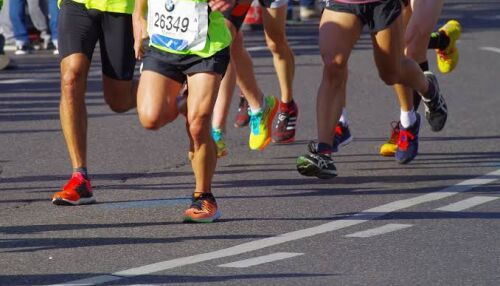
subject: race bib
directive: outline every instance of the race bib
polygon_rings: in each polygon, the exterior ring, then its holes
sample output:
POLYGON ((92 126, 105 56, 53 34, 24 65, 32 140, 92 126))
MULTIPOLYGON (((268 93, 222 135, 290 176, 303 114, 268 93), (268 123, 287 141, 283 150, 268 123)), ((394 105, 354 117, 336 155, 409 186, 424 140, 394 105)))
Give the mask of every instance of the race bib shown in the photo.
POLYGON ((208 26, 208 5, 205 1, 203 3, 186 0, 148 0, 148 32, 152 43, 176 51, 199 51, 204 49, 207 40, 208 26))

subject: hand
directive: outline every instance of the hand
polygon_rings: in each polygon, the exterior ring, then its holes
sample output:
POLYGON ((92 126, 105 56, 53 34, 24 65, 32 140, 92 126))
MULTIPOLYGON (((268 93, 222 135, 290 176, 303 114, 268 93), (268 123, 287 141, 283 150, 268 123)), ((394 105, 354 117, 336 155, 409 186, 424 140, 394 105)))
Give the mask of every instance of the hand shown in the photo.
POLYGON ((212 11, 218 11, 223 12, 227 10, 232 7, 235 3, 235 0, 209 0, 209 3, 208 3, 212 11))
POLYGON ((137 60, 143 59, 142 58, 144 54, 143 41, 148 37, 147 28, 147 22, 142 16, 134 15, 133 16, 133 22, 134 40, 134 44, 135 56, 137 60))

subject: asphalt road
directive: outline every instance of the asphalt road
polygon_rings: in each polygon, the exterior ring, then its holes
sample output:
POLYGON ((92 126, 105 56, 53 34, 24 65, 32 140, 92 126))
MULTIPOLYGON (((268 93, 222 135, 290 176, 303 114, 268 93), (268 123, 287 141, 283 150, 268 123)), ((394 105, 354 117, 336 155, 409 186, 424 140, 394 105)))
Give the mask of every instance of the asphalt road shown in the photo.
MULTIPOLYGON (((301 177, 295 169, 295 158, 306 151, 306 143, 315 137, 315 96, 321 76, 321 63, 317 46, 317 27, 313 24, 289 27, 289 39, 296 55, 296 78, 294 89, 300 112, 296 143, 284 146, 272 145, 262 152, 251 152, 247 146, 248 129, 228 128, 229 155, 219 161, 213 189, 224 216, 218 223, 199 225, 181 223, 181 216, 188 203, 194 185, 187 155, 187 143, 182 118, 157 132, 146 131, 140 125, 135 111, 116 116, 107 108, 101 95, 99 62, 95 61, 90 75, 87 99, 89 118, 89 168, 98 204, 76 207, 55 207, 48 200, 68 179, 71 170, 58 119, 59 79, 57 58, 47 53, 18 57, 19 69, 0 73, 0 285, 94 284, 119 285, 481 285, 500 285, 500 95, 498 87, 500 67, 500 4, 496 1, 447 1, 440 24, 451 18, 457 18, 463 25, 459 67, 449 75, 437 74, 449 108, 449 120, 443 132, 433 133, 426 124, 422 124, 419 156, 405 167, 378 155, 378 146, 387 139, 391 120, 397 119, 399 112, 393 92, 379 80, 373 63, 371 45, 365 34, 351 57, 348 90, 348 105, 351 130, 356 139, 334 157, 340 175, 332 181, 301 177)), ((246 39, 253 56, 259 83, 266 93, 278 94, 279 90, 270 55, 265 49, 262 32, 249 32, 246 39)), ((434 51, 429 51, 430 67, 436 71, 434 51)), ((237 103, 234 99, 230 117, 234 118, 237 103)))

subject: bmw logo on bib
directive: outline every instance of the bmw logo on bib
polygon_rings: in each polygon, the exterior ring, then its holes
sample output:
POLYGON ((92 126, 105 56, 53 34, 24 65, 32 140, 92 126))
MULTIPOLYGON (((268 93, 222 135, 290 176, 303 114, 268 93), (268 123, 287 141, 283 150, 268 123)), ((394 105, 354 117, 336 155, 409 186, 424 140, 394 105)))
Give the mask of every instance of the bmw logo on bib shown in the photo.
POLYGON ((165 8, 168 12, 172 12, 175 8, 175 5, 172 0, 167 0, 166 5, 165 3, 165 8))

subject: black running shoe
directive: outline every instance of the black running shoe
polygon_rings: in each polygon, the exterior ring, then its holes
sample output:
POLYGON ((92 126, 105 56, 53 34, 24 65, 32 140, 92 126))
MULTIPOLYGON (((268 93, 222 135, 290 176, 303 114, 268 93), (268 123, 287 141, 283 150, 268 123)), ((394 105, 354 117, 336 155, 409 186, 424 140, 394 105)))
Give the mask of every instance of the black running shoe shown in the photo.
POLYGON ((311 141, 308 146, 309 150, 309 154, 302 155, 297 158, 296 166, 299 173, 305 176, 315 176, 321 179, 326 179, 333 178, 337 176, 337 171, 332 159, 330 156, 323 154, 317 152, 317 148, 316 143, 311 141))
POLYGON ((440 91, 439 85, 435 75, 431 72, 426 71, 424 73, 430 84, 434 86, 435 93, 430 100, 423 98, 423 102, 425 106, 425 116, 430 126, 432 131, 437 132, 443 129, 445 125, 447 118, 448 112, 446 103, 440 91))

